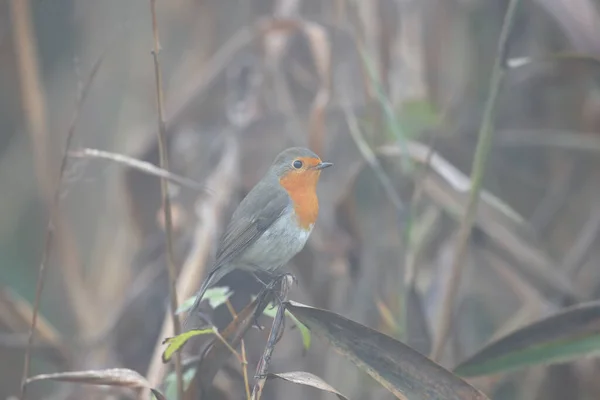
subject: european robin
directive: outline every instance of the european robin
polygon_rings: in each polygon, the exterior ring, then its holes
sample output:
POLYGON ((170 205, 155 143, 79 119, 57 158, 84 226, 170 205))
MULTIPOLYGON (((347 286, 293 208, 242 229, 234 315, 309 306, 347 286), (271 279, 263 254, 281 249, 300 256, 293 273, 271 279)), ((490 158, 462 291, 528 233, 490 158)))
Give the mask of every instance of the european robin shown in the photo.
POLYGON ((319 207, 316 188, 321 172, 325 168, 330 167, 332 163, 324 162, 311 150, 299 147, 285 149, 278 154, 264 176, 251 190, 241 202, 235 211, 220 241, 214 265, 201 286, 188 316, 194 314, 207 289, 234 269, 239 269, 254 272, 262 271, 273 273, 281 268, 304 247, 312 231, 318 215, 319 207))

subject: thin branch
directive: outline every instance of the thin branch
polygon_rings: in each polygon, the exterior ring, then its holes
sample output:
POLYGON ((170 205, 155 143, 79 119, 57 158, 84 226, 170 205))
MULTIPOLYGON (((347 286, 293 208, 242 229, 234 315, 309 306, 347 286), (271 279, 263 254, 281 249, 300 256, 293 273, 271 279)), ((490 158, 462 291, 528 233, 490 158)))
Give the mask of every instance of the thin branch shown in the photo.
MULTIPOLYGON (((240 340, 241 350, 241 364, 243 375, 245 392, 246 394, 246 399, 249 400, 251 399, 251 395, 249 386, 248 371, 247 365, 248 365, 246 354, 245 343, 243 339, 240 340)), ((237 318, 237 314, 230 300, 228 298, 225 303, 233 319, 237 318)))
POLYGON ((290 284, 290 279, 285 275, 283 278, 273 282, 273 285, 280 284, 279 298, 283 300, 278 307, 276 315, 273 321, 272 325, 263 354, 259 362, 255 375, 255 381, 251 396, 251 400, 260 400, 266 382, 269 365, 270 366, 272 354, 277 343, 281 336, 284 325, 285 311, 284 301, 286 300, 290 284))
POLYGON ((249 385, 248 370, 247 366, 248 364, 246 353, 245 343, 243 339, 241 339, 240 344, 241 342, 242 364, 243 375, 244 381, 244 385, 246 397, 247 400, 251 400, 251 394, 249 385))
MULTIPOLYGON (((32 142, 39 141, 46 144, 46 113, 41 92, 41 82, 38 69, 38 64, 31 22, 29 1, 25 0, 13 0, 11 4, 14 45, 20 72, 21 95, 26 117, 27 128, 32 138, 32 142)), ((51 225, 49 221, 45 239, 45 246, 38 272, 33 312, 25 353, 20 393, 20 399, 25 400, 25 383, 29 375, 29 369, 34 333, 37 321, 40 299, 45 277, 45 271, 52 240, 52 232, 51 225)), ((47 155, 40 147, 36 153, 34 145, 34 153, 39 162, 47 166, 47 155)), ((57 199, 59 191, 58 187, 55 191, 57 199)), ((43 190, 43 193, 48 193, 48 190, 43 190)), ((39 175, 38 179, 43 180, 39 175)), ((50 183, 46 183, 47 188, 50 183)))
POLYGON ((186 187, 198 191, 208 191, 205 187, 199 183, 193 180, 170 172, 154 165, 154 164, 127 156, 122 154, 89 148, 82 148, 84 149, 70 151, 68 155, 72 158, 95 158, 109 160, 130 168, 135 169, 144 173, 166 179, 183 187, 186 187))
MULTIPOLYGON (((167 260, 169 276, 170 296, 170 310, 173 323, 173 328, 175 335, 181 334, 181 325, 176 312, 178 308, 178 301, 176 292, 177 272, 174 259, 172 228, 172 222, 171 207, 169 195, 168 182, 167 178, 161 178, 161 186, 162 206, 164 214, 167 248, 167 260)), ((168 171, 167 144, 165 128, 162 83, 162 76, 158 57, 160 48, 156 12, 156 0, 150 0, 150 4, 152 20, 153 39, 153 56, 158 114, 158 135, 160 167, 168 171)), ((181 355, 178 351, 174 357, 177 386, 177 400, 183 400, 184 394, 184 388, 181 361, 181 355)))
POLYGON ((505 57, 510 33, 520 1, 516 0, 511 0, 508 6, 503 23, 490 80, 489 94, 486 103, 472 167, 471 178, 472 183, 468 205, 458 233, 456 252, 451 269, 451 274, 448 288, 442 300, 442 311, 439 322, 437 333, 432 352, 432 359, 439 361, 443 353, 444 347, 450 332, 455 301, 466 257, 467 244, 475 218, 481 188, 487 159, 491 147, 494 128, 495 105, 505 72, 505 57))

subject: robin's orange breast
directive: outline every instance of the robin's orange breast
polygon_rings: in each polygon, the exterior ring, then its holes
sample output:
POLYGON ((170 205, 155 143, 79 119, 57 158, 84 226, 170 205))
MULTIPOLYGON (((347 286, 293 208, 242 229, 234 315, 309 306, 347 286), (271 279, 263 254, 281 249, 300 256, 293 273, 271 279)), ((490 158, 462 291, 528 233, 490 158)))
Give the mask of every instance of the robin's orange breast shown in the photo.
POLYGON ((310 170, 297 173, 292 172, 280 179, 280 184, 287 192, 293 204, 294 209, 298 224, 303 228, 308 230, 316 222, 319 211, 319 207, 316 189, 320 173, 318 170, 310 170))

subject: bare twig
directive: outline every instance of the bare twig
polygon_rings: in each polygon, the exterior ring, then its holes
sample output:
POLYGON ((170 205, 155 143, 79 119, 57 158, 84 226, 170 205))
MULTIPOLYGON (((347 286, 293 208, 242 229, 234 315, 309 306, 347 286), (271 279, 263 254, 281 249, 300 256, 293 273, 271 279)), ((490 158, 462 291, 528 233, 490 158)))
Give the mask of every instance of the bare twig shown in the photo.
POLYGON ((505 70, 504 65, 509 36, 520 0, 510 0, 504 19, 492 71, 488 99, 487 99, 472 167, 471 178, 472 183, 467 211, 462 221, 458 236, 456 247, 456 253, 454 257, 448 287, 442 302, 443 307, 432 352, 432 358, 437 361, 441 358, 445 344, 451 329, 452 315, 454 308, 454 302, 457 293, 466 256, 467 245, 475 217, 487 159, 491 146, 494 129, 494 114, 496 102, 505 70))
POLYGON ((248 370, 247 365, 248 365, 246 353, 245 343, 243 339, 241 339, 242 364, 243 371, 244 385, 247 400, 251 400, 251 394, 249 385, 248 370))
MULTIPOLYGON (((249 385, 248 372, 247 363, 248 365, 246 354, 245 343, 243 339, 240 340, 241 350, 241 364, 244 381, 244 386, 247 400, 251 400, 251 395, 249 385)), ((230 300, 228 298, 225 303, 230 313, 234 319, 237 318, 237 314, 230 300)))
MULTIPOLYGON (((252 392, 251 399, 256 400, 260 399, 266 382, 268 370, 270 364, 273 351, 281 335, 284 323, 285 313, 285 306, 283 300, 277 310, 267 341, 267 343, 262 356, 257 367, 255 375, 255 381, 252 392)), ((290 284, 288 276, 284 276, 279 283, 281 288, 279 293, 280 299, 286 300, 290 284)))
POLYGON ((8 289, 0 288, 0 321, 16 333, 2 335, 0 346, 11 346, 27 348, 29 346, 37 347, 47 347, 55 349, 60 355, 63 361, 68 362, 71 360, 71 354, 69 350, 64 344, 63 340, 59 332, 41 315, 37 315, 34 334, 35 340, 40 343, 35 346, 32 340, 30 342, 30 335, 21 333, 23 326, 30 326, 33 314, 33 310, 32 305, 12 291, 8 289))
POLYGON ((144 173, 166 179, 184 187, 186 187, 198 191, 206 191, 206 188, 194 180, 178 175, 156 166, 154 164, 120 154, 91 148, 82 148, 84 149, 74 150, 69 152, 69 157, 74 158, 94 158, 110 160, 127 167, 135 169, 144 173))
MULTIPOLYGON (((176 285, 177 279, 177 269, 175 265, 173 246, 171 206, 167 178, 161 178, 161 185, 162 207, 164 214, 165 229, 166 233, 167 257, 167 263, 169 275, 170 299, 170 305, 171 317, 173 324, 173 330, 176 336, 181 333, 181 325, 176 312, 178 308, 177 289, 176 285)), ((161 70, 158 58, 160 49, 156 10, 156 0, 150 0, 150 5, 152 17, 153 43, 153 55, 157 101, 158 115, 158 140, 160 167, 168 171, 167 146, 164 117, 164 113, 161 70)), ((178 399, 183 400, 184 390, 181 362, 181 355, 178 351, 174 357, 178 399)))
MULTIPOLYGON (((41 92, 41 84, 38 69, 38 65, 30 17, 30 8, 27 0, 13 0, 11 3, 15 45, 15 50, 19 67, 23 109, 28 111, 26 121, 28 125, 28 130, 34 142, 36 138, 46 144, 46 114, 41 92)), ((45 248, 39 268, 33 312, 24 359, 24 363, 21 384, 20 399, 25 400, 25 383, 29 374, 29 368, 33 338, 37 320, 40 299, 45 276, 45 270, 52 237, 52 231, 49 222, 45 240, 45 248)), ((46 153, 38 147, 37 159, 47 165, 46 153)), ((59 190, 55 190, 58 198, 59 190)), ((37 179, 44 181, 41 177, 37 179)))

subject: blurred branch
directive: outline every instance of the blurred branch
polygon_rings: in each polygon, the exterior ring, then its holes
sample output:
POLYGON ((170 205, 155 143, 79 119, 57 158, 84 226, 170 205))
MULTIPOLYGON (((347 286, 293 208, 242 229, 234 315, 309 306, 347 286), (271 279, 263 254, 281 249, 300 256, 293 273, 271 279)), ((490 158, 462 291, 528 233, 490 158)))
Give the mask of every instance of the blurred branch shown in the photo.
MULTIPOLYGON (((496 245, 507 252, 519 262, 515 264, 522 276, 547 295, 559 295, 575 300, 580 297, 570 281, 558 268, 556 264, 544 251, 540 250, 524 218, 503 201, 485 190, 480 190, 481 201, 477 209, 475 223, 492 241, 496 245)), ((449 215, 456 220, 460 221, 466 213, 469 194, 472 188, 472 184, 468 177, 438 154, 434 152, 429 155, 430 149, 418 142, 408 142, 408 154, 397 146, 388 145, 376 150, 379 154, 397 157, 406 154, 414 161, 420 164, 428 165, 433 173, 423 174, 420 179, 424 192, 449 215)))
POLYGON ((0 334, 0 346, 14 347, 49 347, 55 350, 64 362, 68 362, 72 358, 67 347, 63 345, 63 341, 59 332, 40 314, 36 319, 36 324, 34 334, 35 339, 40 342, 35 346, 30 335, 21 333, 23 326, 29 326, 33 315, 33 308, 28 302, 7 288, 5 289, 0 287, 0 320, 5 326, 14 331, 14 334, 6 333, 0 334))
POLYGON ((496 102, 505 71, 505 58, 510 34, 520 0, 511 0, 508 5, 501 31, 492 71, 488 98, 485 107, 471 173, 471 179, 472 183, 467 211, 462 221, 456 246, 456 252, 451 269, 451 275, 448 283, 449 287, 442 300, 443 307, 432 351, 432 360, 440 361, 446 341, 451 330, 452 316, 454 308, 454 304, 465 262, 467 246, 471 231, 474 222, 487 159, 491 146, 494 129, 494 119, 496 102))
POLYGON ((135 169, 144 173, 171 181, 179 185, 198 191, 206 191, 205 187, 199 183, 191 179, 177 175, 166 170, 156 166, 151 163, 136 159, 122 154, 114 153, 96 149, 88 148, 82 148, 84 149, 70 151, 68 154, 70 158, 94 158, 110 160, 127 167, 135 169))
POLYGON ((25 400, 25 385, 28 375, 34 334, 36 330, 40 301, 46 275, 46 266, 50 256, 55 228, 61 246, 64 268, 68 268, 63 276, 68 293, 75 308, 80 325, 93 327, 94 312, 79 269, 77 259, 72 251, 73 236, 61 215, 59 207, 62 180, 67 164, 67 154, 75 129, 81 108, 103 59, 104 53, 95 63, 90 74, 81 91, 68 132, 56 182, 51 175, 52 170, 48 152, 47 114, 37 55, 37 46, 31 20, 31 10, 28 0, 13 0, 11 4, 14 45, 17 56, 22 102, 28 131, 31 136, 35 160, 37 178, 49 210, 49 218, 46 230, 44 249, 39 267, 27 345, 25 352, 20 399, 25 400), (69 281, 69 276, 75 279, 69 281))
MULTIPOLYGON (((169 276, 170 300, 170 308, 174 334, 178 336, 181 332, 181 327, 177 311, 178 307, 177 290, 176 284, 177 280, 177 269, 175 265, 173 245, 172 222, 171 208, 168 184, 167 178, 161 178, 161 187, 162 207, 164 214, 164 219, 166 235, 167 257, 167 264, 169 276)), ((168 171, 167 142, 165 128, 163 103, 162 76, 158 58, 160 49, 156 10, 156 0, 150 0, 150 5, 152 18, 153 42, 153 60, 155 76, 158 116, 158 140, 160 167, 168 171)), ((177 352, 174 359, 177 385, 177 400, 183 400, 184 396, 184 388, 181 361, 181 354, 177 352)))

